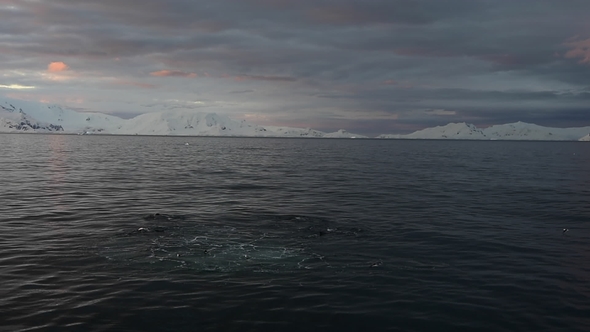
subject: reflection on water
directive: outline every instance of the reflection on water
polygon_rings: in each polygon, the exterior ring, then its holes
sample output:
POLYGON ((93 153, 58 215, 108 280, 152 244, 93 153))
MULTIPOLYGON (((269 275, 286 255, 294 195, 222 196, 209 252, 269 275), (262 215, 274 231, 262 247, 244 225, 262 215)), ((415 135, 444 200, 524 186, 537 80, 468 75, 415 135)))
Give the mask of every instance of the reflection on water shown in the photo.
POLYGON ((69 167, 66 150, 66 136, 62 135, 50 135, 46 137, 49 141, 48 148, 49 146, 49 156, 48 160, 49 166, 48 172, 50 179, 49 187, 54 197, 55 208, 60 211, 66 211, 69 207, 64 204, 63 193, 61 189, 64 185, 69 167))

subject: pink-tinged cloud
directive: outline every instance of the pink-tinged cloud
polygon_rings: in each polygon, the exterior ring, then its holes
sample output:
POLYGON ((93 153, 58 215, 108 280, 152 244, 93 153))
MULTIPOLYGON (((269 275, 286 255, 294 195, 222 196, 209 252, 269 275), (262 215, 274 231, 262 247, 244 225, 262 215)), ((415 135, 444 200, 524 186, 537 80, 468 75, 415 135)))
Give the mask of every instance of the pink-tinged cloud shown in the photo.
POLYGON ((48 72, 54 72, 52 73, 65 71, 69 69, 69 66, 65 64, 66 63, 59 61, 61 62, 51 62, 48 66, 48 72))
POLYGON ((382 84, 387 85, 396 85, 399 83, 393 80, 385 80, 387 81, 383 81, 382 84))
POLYGON ((580 64, 590 64, 590 38, 585 40, 580 40, 568 42, 564 44, 572 49, 565 53, 564 57, 570 59, 578 58, 580 64))
POLYGON ((152 72, 150 74, 151 76, 160 77, 179 77, 194 78, 198 76, 196 73, 170 70, 162 70, 158 71, 152 72))
POLYGON ((252 75, 240 75, 242 76, 237 76, 233 79, 236 81, 256 80, 261 81, 266 81, 285 82, 293 82, 297 80, 296 78, 285 76, 272 76, 252 75))

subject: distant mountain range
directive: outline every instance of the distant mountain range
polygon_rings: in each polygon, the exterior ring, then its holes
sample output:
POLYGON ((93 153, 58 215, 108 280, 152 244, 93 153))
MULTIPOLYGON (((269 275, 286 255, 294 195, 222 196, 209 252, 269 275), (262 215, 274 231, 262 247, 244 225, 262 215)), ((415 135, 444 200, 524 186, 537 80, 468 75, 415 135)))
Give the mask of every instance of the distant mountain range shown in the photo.
MULTIPOLYGON (((233 120, 226 116, 213 113, 202 113, 185 110, 176 110, 142 114, 131 119, 125 119, 101 113, 84 113, 54 105, 3 98, 0 98, 0 132, 56 132, 86 134, 155 135, 214 136, 296 137, 337 138, 367 138, 366 136, 350 133, 342 129, 336 132, 328 133, 308 128, 299 128, 255 125, 244 120, 233 120)), ((450 123, 444 126, 428 128, 404 135, 381 135, 376 138, 391 139, 449 139, 472 140, 539 140, 590 141, 590 127, 566 128, 550 128, 522 122, 498 125, 485 128, 478 128, 472 124, 462 123, 450 123)))
POLYGON ((449 139, 472 140, 536 140, 559 141, 590 141, 590 126, 586 127, 566 128, 557 128, 545 127, 533 124, 521 122, 491 126, 483 129, 463 122, 464 123, 451 123, 444 126, 423 129, 407 135, 381 135, 377 137, 382 138, 413 139, 449 139))
POLYGON ((213 113, 202 113, 186 110, 174 110, 143 114, 130 119, 125 119, 100 113, 84 113, 54 105, 3 98, 0 102, 0 132, 55 132, 89 134, 151 135, 217 136, 293 137, 360 138, 367 137, 342 130, 332 133, 328 133, 308 128, 297 128, 255 125, 244 120, 240 121, 231 119, 226 116, 213 113))

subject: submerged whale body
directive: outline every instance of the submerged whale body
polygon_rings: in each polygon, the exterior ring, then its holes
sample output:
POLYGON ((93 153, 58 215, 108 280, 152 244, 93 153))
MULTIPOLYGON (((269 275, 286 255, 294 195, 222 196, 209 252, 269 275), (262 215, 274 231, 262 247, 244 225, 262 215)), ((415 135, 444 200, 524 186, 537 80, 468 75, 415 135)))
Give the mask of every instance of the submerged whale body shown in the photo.
POLYGON ((341 236, 360 236, 365 230, 354 225, 337 224, 327 218, 300 215, 254 214, 246 219, 256 221, 256 228, 238 218, 237 222, 229 218, 228 222, 206 223, 199 222, 199 216, 153 213, 136 216, 127 229, 115 234, 96 246, 98 253, 114 264, 123 264, 142 269, 192 269, 200 271, 246 271, 272 273, 302 269, 319 269, 342 266, 362 269, 382 267, 383 262, 377 260, 369 262, 363 260, 356 265, 343 264, 340 257, 329 255, 330 251, 324 252, 325 248, 335 244, 341 236), (330 244, 332 237, 336 242, 330 244))

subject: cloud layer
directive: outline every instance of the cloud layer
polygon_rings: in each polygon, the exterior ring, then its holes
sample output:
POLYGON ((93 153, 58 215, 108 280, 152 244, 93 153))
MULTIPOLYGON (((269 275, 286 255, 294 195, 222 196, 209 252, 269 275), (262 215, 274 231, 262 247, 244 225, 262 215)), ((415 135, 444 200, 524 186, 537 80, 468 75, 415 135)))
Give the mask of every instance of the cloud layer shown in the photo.
POLYGON ((307 126, 325 130, 345 129, 367 134, 404 132, 453 121, 468 121, 482 126, 517 120, 555 126, 590 125, 590 24, 587 18, 590 2, 583 0, 366 0, 221 0, 217 1, 187 0, 71 1, 67 0, 37 1, 2 0, 0 4, 0 88, 13 97, 49 101, 77 108, 110 113, 136 114, 170 108, 207 107, 207 111, 225 113, 238 118, 255 118, 270 124, 307 126))

